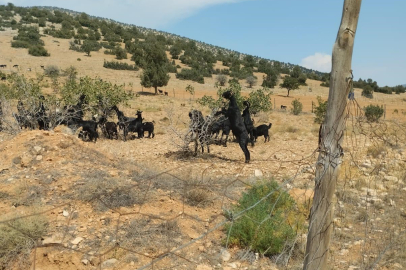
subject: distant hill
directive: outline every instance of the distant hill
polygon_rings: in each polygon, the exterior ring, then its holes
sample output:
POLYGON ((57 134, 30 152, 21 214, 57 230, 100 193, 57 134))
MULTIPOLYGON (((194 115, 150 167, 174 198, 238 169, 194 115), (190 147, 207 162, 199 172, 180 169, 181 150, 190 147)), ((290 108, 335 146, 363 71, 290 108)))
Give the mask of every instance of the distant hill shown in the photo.
MULTIPOLYGON (((201 41, 195 40, 189 38, 166 32, 144 27, 131 24, 122 23, 111 19, 95 16, 87 15, 91 18, 109 22, 110 23, 114 23, 120 25, 124 27, 136 27, 139 31, 145 35, 152 33, 152 34, 165 36, 165 38, 176 39, 182 39, 187 42, 190 41, 194 41, 198 47, 204 49, 213 53, 217 53, 221 52, 225 55, 233 54, 238 55, 240 59, 242 59, 249 54, 240 53, 240 52, 209 44, 201 41)), ((295 66, 299 66, 302 72, 308 74, 313 73, 320 76, 327 74, 316 70, 310 69, 298 65, 277 61, 281 63, 282 67, 287 68, 292 71, 295 66)), ((62 12, 67 13, 73 16, 80 16, 84 12, 79 12, 67 9, 57 7, 47 6, 37 6, 37 8, 42 9, 53 11, 58 11, 62 12)), ((274 60, 264 58, 257 56, 252 57, 257 61, 261 60, 261 59, 273 62, 274 60)))

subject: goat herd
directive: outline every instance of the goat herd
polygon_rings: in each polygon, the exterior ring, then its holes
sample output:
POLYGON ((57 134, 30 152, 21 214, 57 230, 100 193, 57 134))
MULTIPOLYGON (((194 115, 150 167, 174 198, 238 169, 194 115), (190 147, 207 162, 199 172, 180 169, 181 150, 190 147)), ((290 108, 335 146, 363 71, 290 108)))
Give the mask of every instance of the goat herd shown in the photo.
POLYGON ((201 112, 197 110, 193 110, 188 114, 191 120, 190 131, 195 142, 195 154, 197 151, 199 143, 203 153, 205 145, 210 153, 209 143, 210 144, 212 135, 216 133, 215 138, 216 140, 221 130, 222 134, 219 142, 222 143, 223 134, 226 136, 224 143, 226 147, 230 130, 232 131, 245 156, 245 162, 249 164, 250 158, 250 153, 248 149, 248 143, 251 142, 252 147, 259 136, 265 136, 265 141, 269 141, 269 130, 273 124, 265 125, 261 125, 255 128, 250 113, 250 104, 247 100, 242 104, 246 107, 241 115, 236 99, 231 91, 225 91, 222 96, 230 101, 227 109, 223 108, 214 114, 214 117, 208 116, 204 118, 201 112))
MULTIPOLYGON (((135 118, 127 117, 115 106, 108 109, 104 109, 100 115, 93 116, 91 120, 83 120, 84 114, 84 109, 83 107, 86 103, 86 95, 81 95, 78 101, 75 105, 64 106, 63 109, 58 109, 53 111, 47 110, 44 104, 45 98, 41 95, 39 105, 31 105, 28 110, 20 99, 17 106, 18 113, 13 113, 13 116, 21 129, 36 129, 45 130, 52 129, 59 125, 65 125, 74 130, 81 128, 77 136, 84 141, 91 141, 96 142, 99 137, 97 130, 99 126, 106 139, 118 139, 118 129, 123 131, 123 137, 125 141, 129 132, 133 132, 138 134, 138 138, 144 137, 144 132, 148 132, 148 138, 154 138, 154 122, 143 122, 142 111, 138 110, 135 118), (114 111, 117 115, 118 123, 107 121, 109 114, 114 111)), ((2 128, 1 118, 4 116, 0 108, 0 132, 2 128)))
MULTIPOLYGON (((154 138, 154 121, 150 122, 143 122, 142 111, 137 110, 136 117, 127 117, 117 106, 113 106, 107 109, 99 110, 100 114, 93 116, 91 120, 83 120, 84 114, 83 106, 86 104, 86 95, 81 95, 76 105, 65 106, 61 111, 52 112, 46 109, 43 95, 39 99, 39 105, 27 110, 22 101, 18 101, 17 107, 18 113, 12 113, 15 119, 21 129, 34 129, 38 128, 44 130, 52 129, 58 125, 63 124, 75 130, 81 128, 77 136, 84 141, 96 142, 99 137, 97 129, 100 128, 104 136, 109 139, 118 139, 119 131, 121 131, 125 142, 129 133, 136 133, 138 138, 144 138, 144 132, 148 132, 148 138, 154 138), (117 116, 118 122, 108 121, 108 116, 114 112, 117 116)), ((223 145, 227 146, 228 137, 231 130, 236 139, 245 156, 245 162, 249 164, 250 158, 250 153, 248 149, 248 142, 254 147, 254 143, 259 136, 265 136, 265 141, 269 141, 269 133, 272 123, 255 127, 250 114, 250 103, 245 100, 243 104, 245 108, 242 114, 241 113, 234 96, 231 91, 225 91, 222 96, 230 101, 227 109, 223 108, 212 116, 203 117, 201 111, 193 110, 189 113, 190 123, 188 137, 190 141, 195 141, 195 153, 197 153, 199 143, 203 153, 205 145, 210 154, 209 146, 215 134, 214 140, 223 145), (220 139, 218 137, 221 130, 222 133, 220 139), (225 140, 222 139, 225 134, 225 140)), ((1 126, 2 112, 0 103, 0 132, 1 126)))

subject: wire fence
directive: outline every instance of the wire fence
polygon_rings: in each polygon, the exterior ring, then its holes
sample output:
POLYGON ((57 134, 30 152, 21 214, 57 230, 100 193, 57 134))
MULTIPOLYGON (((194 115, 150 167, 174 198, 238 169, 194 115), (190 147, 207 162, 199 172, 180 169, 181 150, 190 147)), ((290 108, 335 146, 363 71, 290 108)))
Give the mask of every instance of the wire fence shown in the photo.
MULTIPOLYGON (((0 168, 1 227, 0 268, 5 269, 59 269, 102 269, 106 268, 121 269, 221 269, 227 267, 239 269, 302 269, 307 238, 308 216, 312 200, 317 159, 320 150, 314 141, 314 150, 304 156, 299 146, 286 149, 270 144, 260 146, 267 154, 267 158, 254 160, 254 165, 240 163, 210 155, 197 159, 186 157, 180 160, 178 166, 153 167, 148 163, 133 163, 129 157, 111 158, 99 151, 83 147, 67 135, 55 147, 48 145, 48 136, 37 136, 24 146, 30 151, 52 159, 48 166, 35 159, 21 168, 14 166, 0 168), (272 178, 279 184, 274 188, 260 189, 258 197, 244 204, 243 195, 272 178), (290 232, 285 235, 289 241, 278 243, 265 241, 279 236, 275 228, 290 232), (267 166, 267 174, 257 170, 254 176, 245 174, 260 165, 267 166), (259 209, 267 214, 260 217, 251 214, 259 209), (241 223, 250 225, 248 232, 241 228, 241 223), (286 193, 295 200, 286 202, 286 193), (269 238, 261 239, 266 233, 269 238), (15 245, 5 244, 19 242, 15 245)), ((404 199, 406 175, 404 146, 406 134, 405 124, 392 121, 366 122, 363 116, 363 111, 356 101, 349 101, 346 113, 347 127, 344 136, 342 169, 337 183, 332 242, 329 253, 329 262, 333 269, 393 269, 406 267, 405 233, 406 229, 404 199)), ((19 165, 25 160, 12 160, 19 165)))

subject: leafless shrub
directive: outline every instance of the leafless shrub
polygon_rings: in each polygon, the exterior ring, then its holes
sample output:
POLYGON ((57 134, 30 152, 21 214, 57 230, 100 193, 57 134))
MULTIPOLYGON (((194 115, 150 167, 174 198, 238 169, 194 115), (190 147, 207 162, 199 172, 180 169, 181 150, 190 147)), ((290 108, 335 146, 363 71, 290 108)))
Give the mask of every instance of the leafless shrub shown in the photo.
POLYGON ((109 208, 130 207, 136 204, 145 203, 143 194, 137 188, 130 184, 126 183, 120 183, 116 178, 112 178, 105 176, 102 173, 101 177, 93 175, 92 177, 83 179, 76 183, 77 199, 93 203, 94 208, 99 211, 107 211, 109 208))
POLYGON ((211 190, 210 189, 210 185, 209 181, 203 180, 193 180, 189 183, 187 183, 185 189, 186 191, 184 195, 185 198, 187 203, 192 206, 205 206, 212 202, 212 197, 213 195, 211 190))
MULTIPOLYGON (((210 145, 211 141, 211 126, 218 118, 215 114, 216 110, 213 110, 208 116, 204 117, 200 114, 200 116, 195 116, 194 113, 192 115, 192 119, 187 118, 183 115, 178 114, 173 107, 166 110, 167 111, 169 122, 168 128, 171 135, 172 143, 180 152, 184 153, 184 157, 188 157, 188 153, 197 153, 199 144, 202 150, 204 146, 210 145), (190 149, 189 146, 193 141, 194 145, 194 150, 190 149)), ((192 112, 198 112, 197 110, 193 110, 192 112)))

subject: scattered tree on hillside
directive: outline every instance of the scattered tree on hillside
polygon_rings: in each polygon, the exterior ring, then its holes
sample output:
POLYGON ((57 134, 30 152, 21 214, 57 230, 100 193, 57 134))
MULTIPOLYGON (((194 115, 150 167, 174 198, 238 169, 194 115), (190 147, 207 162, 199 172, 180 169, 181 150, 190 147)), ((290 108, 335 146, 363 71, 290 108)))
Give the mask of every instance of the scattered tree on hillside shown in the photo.
POLYGON ((252 88, 257 82, 257 78, 254 76, 248 76, 246 79, 246 81, 248 85, 249 88, 252 88))
POLYGON ((374 92, 373 88, 369 85, 365 85, 362 91, 362 96, 364 96, 364 97, 372 99, 373 97, 373 92, 374 92))
POLYGON ((280 84, 280 87, 285 88, 289 91, 288 92, 287 96, 288 98, 291 90, 295 90, 299 88, 299 83, 297 79, 289 76, 285 76, 285 77, 282 84, 280 84))
POLYGON ((154 43, 147 46, 145 46, 145 65, 144 70, 141 76, 141 85, 147 88, 151 87, 155 87, 155 94, 158 94, 158 87, 166 86, 170 78, 168 73, 167 66, 169 62, 166 55, 164 47, 163 47, 156 43, 154 43))
POLYGON ((224 86, 227 81, 227 76, 223 74, 219 74, 218 76, 217 74, 216 80, 219 84, 220 86, 224 86))

